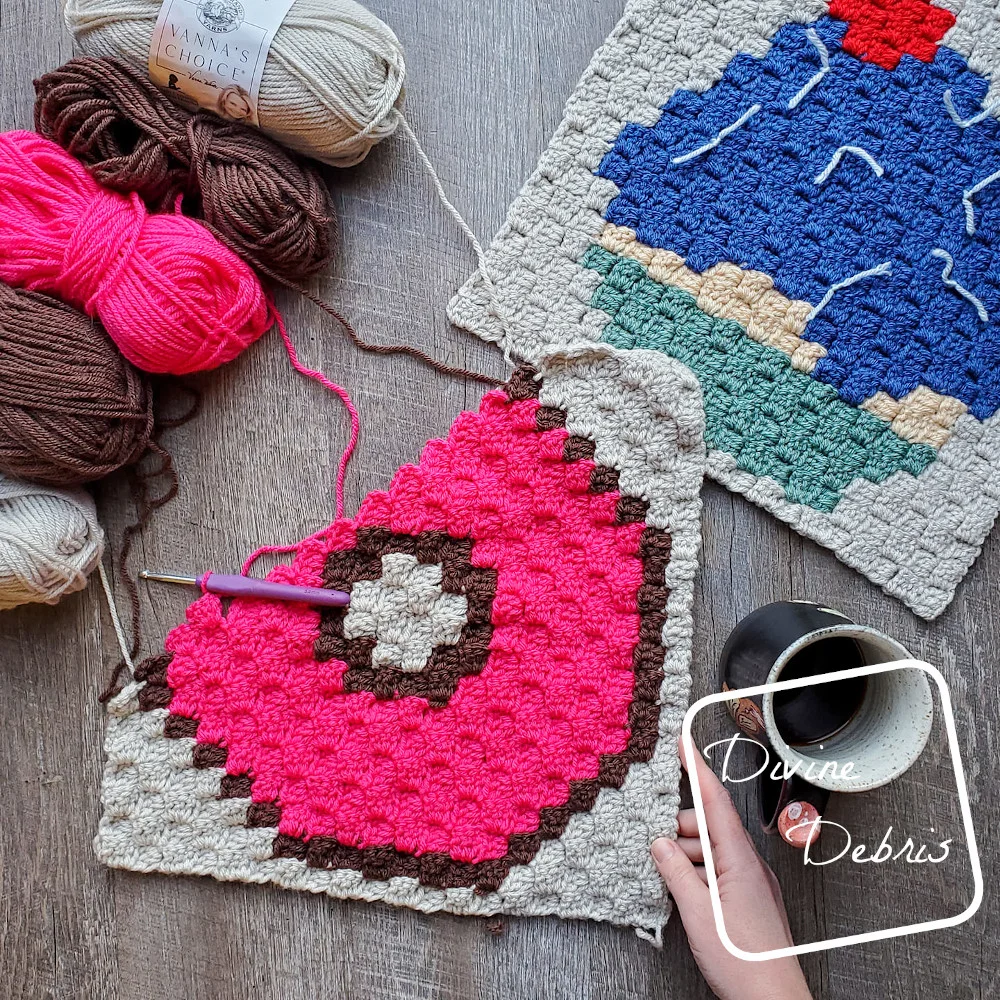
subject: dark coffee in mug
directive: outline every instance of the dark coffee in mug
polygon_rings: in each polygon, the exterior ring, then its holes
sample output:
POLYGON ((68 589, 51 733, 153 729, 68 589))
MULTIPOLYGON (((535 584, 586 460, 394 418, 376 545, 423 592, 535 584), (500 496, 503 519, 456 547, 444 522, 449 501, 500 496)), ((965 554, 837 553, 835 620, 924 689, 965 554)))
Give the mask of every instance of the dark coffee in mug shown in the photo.
MULTIPOLYGON (((904 772, 918 758, 929 735, 933 719, 933 699, 927 677, 900 642, 870 627, 856 624, 840 612, 812 601, 775 602, 751 613, 736 626, 725 644, 720 661, 722 689, 733 692, 815 676, 817 683, 790 690, 773 690, 730 699, 726 704, 741 732, 793 772, 788 780, 761 790, 763 828, 773 830, 782 801, 808 798, 808 786, 835 792, 859 792, 882 786, 904 772), (823 675, 858 669, 861 677, 823 682, 823 675), (865 667, 904 661, 908 666, 865 673, 865 667)), ((821 814, 825 805, 821 801, 814 806, 821 814)))
MULTIPOLYGON (((807 746, 821 743, 841 731, 853 718, 864 701, 868 680, 862 677, 774 693, 773 700, 774 721, 785 742, 793 746, 807 746)), ((864 666, 865 658, 857 641, 850 637, 832 636, 812 643, 791 657, 781 672, 780 679, 786 681, 864 666)))

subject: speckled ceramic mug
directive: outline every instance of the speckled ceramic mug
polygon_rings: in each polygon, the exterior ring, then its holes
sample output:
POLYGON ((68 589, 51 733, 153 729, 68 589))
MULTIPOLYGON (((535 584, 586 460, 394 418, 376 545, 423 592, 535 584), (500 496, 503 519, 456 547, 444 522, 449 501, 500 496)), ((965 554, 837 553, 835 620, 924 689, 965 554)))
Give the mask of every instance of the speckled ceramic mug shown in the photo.
MULTIPOLYGON (((759 783, 761 825, 769 832, 781 832, 823 812, 829 792, 863 792, 889 783, 913 765, 925 747, 933 723, 933 700, 926 675, 918 669, 903 668, 849 681, 819 683, 791 692, 777 692, 729 702, 729 709, 740 730, 795 773, 781 781, 762 773, 759 783)), ((872 628, 856 624, 840 612, 812 602, 792 601, 769 604, 740 621, 727 641, 720 663, 723 690, 733 690, 798 677, 822 675, 833 671, 912 658, 899 642, 872 628)), ((784 838, 796 846, 805 846, 792 837, 784 838)))

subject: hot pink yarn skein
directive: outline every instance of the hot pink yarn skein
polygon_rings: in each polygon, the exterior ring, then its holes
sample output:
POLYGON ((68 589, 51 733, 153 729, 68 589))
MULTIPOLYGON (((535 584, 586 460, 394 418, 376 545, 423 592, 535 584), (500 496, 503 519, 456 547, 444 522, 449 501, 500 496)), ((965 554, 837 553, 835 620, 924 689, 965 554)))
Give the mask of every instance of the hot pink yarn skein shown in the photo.
POLYGON ((254 272, 198 222, 178 214, 149 216, 137 194, 126 197, 100 187, 81 164, 52 141, 26 131, 0 133, 0 279, 17 287, 50 292, 99 319, 129 361, 148 372, 180 375, 213 368, 233 359, 271 326, 274 313, 254 272))

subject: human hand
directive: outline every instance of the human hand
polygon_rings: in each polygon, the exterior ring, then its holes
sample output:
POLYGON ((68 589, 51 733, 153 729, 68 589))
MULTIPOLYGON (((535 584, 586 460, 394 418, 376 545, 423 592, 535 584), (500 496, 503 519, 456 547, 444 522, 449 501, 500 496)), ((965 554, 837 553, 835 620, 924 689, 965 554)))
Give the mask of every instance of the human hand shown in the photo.
MULTIPOLYGON (((733 956, 723 945, 715 925, 695 810, 681 810, 677 840, 657 839, 651 847, 652 857, 677 906, 694 957, 711 990, 722 1000, 811 1000, 809 988, 795 957, 751 963, 733 956)), ((780 889, 776 877, 757 852, 725 787, 698 754, 695 762, 711 843, 719 892, 729 937, 737 947, 749 952, 760 952, 791 946, 793 942, 780 889)), ((681 760, 687 770, 692 766, 681 746, 681 760)))

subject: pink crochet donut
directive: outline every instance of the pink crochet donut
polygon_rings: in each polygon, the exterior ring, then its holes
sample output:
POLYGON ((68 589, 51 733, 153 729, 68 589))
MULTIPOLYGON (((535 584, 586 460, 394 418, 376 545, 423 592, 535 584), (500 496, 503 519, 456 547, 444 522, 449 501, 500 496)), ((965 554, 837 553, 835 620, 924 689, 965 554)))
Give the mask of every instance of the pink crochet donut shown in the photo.
POLYGON ((253 798, 248 823, 278 828, 273 852, 323 867, 354 868, 378 879, 407 874, 428 885, 496 888, 514 865, 531 860, 543 839, 561 835, 572 813, 590 809, 602 785, 620 786, 632 762, 649 759, 656 740, 669 536, 645 524, 645 504, 621 495, 614 470, 594 464, 592 444, 567 432, 562 411, 540 405, 531 376, 523 373, 505 389, 487 393, 478 412, 460 415, 446 440, 430 442, 417 466, 402 467, 388 491, 368 495, 354 520, 340 520, 301 545, 293 565, 275 570, 273 580, 352 590, 352 607, 320 612, 298 605, 237 599, 227 613, 212 594, 198 600, 168 639, 169 665, 148 675, 144 707, 170 707, 169 733, 197 736, 196 764, 226 767, 223 789, 253 798))

